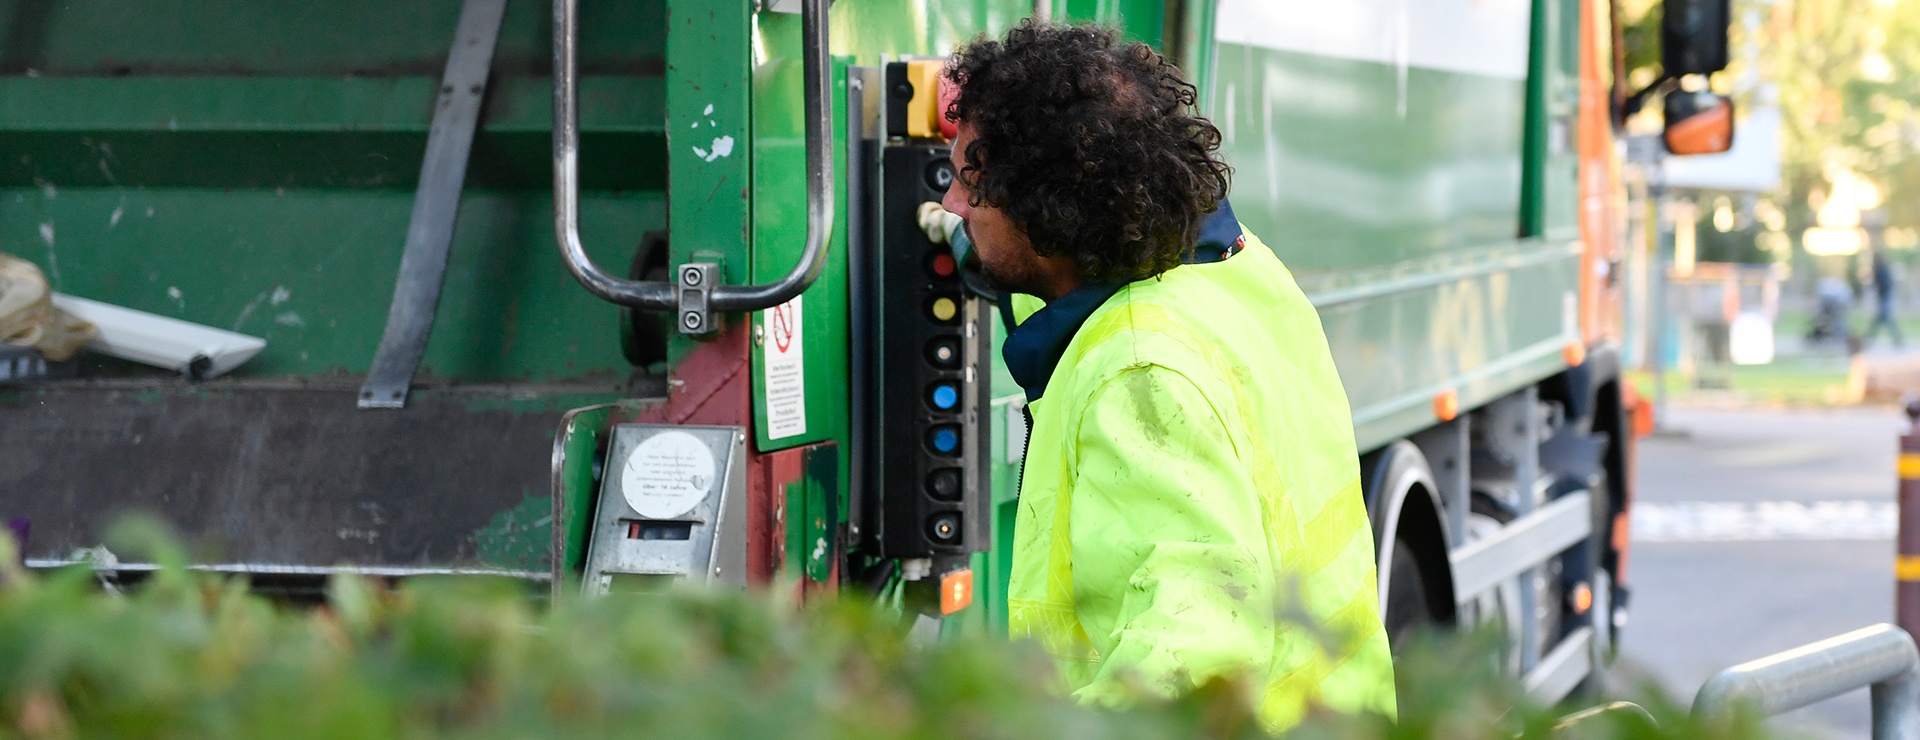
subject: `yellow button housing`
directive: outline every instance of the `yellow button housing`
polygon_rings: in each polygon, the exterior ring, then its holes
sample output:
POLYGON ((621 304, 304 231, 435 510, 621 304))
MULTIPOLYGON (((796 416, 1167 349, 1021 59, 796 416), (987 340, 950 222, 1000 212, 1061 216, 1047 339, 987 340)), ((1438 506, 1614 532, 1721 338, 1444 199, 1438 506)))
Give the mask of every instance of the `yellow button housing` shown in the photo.
POLYGON ((906 123, 908 136, 918 138, 942 138, 939 124, 938 95, 939 76, 944 66, 943 61, 910 61, 908 65, 908 80, 913 87, 914 93, 907 106, 906 123))

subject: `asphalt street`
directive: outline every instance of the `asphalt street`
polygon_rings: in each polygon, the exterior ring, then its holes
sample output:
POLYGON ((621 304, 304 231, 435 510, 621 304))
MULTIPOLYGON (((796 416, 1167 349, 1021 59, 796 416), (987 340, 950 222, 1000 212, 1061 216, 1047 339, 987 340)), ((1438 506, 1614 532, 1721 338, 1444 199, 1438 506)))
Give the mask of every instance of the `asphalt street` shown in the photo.
MULTIPOLYGON (((1723 409, 1670 407, 1661 434, 1642 440, 1639 455, 1638 513, 1627 579, 1632 588, 1632 608, 1610 684, 1616 692, 1632 694, 1636 685, 1652 681, 1684 707, 1707 679, 1726 667, 1892 618, 1894 468, 1897 437, 1906 421, 1890 408, 1810 409, 1723 409)), ((1860 690, 1779 717, 1777 727, 1790 733, 1813 737, 1868 738, 1869 718, 1867 692, 1860 690)))

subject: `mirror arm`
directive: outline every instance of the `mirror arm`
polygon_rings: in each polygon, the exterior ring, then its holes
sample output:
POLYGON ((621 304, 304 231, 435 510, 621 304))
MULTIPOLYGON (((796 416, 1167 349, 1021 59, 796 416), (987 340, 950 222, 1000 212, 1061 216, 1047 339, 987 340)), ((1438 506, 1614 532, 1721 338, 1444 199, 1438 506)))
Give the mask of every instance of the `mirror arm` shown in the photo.
POLYGON ((1644 105, 1646 98, 1654 92, 1659 91, 1664 93, 1669 92, 1678 84, 1678 77, 1663 72, 1661 76, 1645 87, 1627 97, 1622 104, 1622 109, 1619 116, 1622 123, 1627 119, 1638 113, 1644 105))

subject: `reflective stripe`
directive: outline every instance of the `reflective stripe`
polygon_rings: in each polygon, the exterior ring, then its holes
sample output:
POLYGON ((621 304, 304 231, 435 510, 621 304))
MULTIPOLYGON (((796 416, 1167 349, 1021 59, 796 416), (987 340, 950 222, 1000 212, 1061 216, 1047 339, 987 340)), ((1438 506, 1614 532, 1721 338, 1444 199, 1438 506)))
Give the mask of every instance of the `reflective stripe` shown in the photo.
POLYGON ((1903 480, 1920 480, 1920 453, 1903 452, 1898 455, 1897 469, 1899 478, 1903 480))
POLYGON ((1320 698, 1320 685, 1344 666, 1365 648, 1369 639, 1378 635, 1384 638, 1384 630, 1376 613, 1377 593, 1371 588, 1362 587, 1346 604, 1323 620, 1316 628, 1321 634, 1323 651, 1295 669, 1270 683, 1261 699, 1261 712, 1264 717, 1280 716, 1291 717, 1283 724, 1292 724, 1303 714, 1307 703, 1320 698), (1327 642, 1335 643, 1338 650, 1324 651, 1327 642))
POLYGON ((1897 581, 1920 581, 1920 556, 1902 554, 1896 556, 1895 573, 1897 581))

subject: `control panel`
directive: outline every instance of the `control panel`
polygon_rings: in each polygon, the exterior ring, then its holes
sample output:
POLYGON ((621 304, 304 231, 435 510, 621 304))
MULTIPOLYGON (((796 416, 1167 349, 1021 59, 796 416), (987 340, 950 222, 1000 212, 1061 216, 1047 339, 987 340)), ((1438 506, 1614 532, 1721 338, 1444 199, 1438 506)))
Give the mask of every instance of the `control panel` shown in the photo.
POLYGON ((872 213, 865 253, 853 261, 867 272, 855 278, 868 290, 870 319, 864 360, 871 364, 863 396, 869 398, 864 465, 865 531, 860 539, 874 553, 887 558, 913 559, 958 556, 986 550, 990 543, 988 473, 991 327, 992 307, 968 289, 950 246, 933 242, 917 223, 921 204, 941 201, 954 176, 949 147, 937 117, 938 61, 891 62, 867 78, 882 83, 878 95, 868 97, 878 109, 864 174, 872 213))

